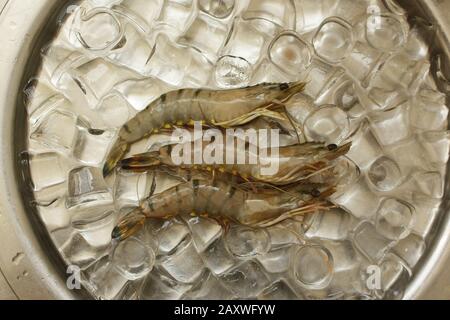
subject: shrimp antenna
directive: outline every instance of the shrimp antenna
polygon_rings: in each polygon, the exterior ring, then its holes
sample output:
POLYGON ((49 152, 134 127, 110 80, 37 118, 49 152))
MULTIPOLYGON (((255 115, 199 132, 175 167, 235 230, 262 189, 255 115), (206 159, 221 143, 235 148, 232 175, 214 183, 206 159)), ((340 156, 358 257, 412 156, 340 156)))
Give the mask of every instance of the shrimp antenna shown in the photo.
POLYGON ((305 136, 305 134, 302 128, 296 125, 294 120, 288 111, 286 106, 285 103, 282 102, 276 99, 272 101, 274 105, 276 105, 282 108, 284 113, 286 117, 293 129, 297 137, 298 143, 301 144, 302 144, 302 142, 299 133, 297 129, 299 129, 301 132, 302 136, 306 137, 305 136))

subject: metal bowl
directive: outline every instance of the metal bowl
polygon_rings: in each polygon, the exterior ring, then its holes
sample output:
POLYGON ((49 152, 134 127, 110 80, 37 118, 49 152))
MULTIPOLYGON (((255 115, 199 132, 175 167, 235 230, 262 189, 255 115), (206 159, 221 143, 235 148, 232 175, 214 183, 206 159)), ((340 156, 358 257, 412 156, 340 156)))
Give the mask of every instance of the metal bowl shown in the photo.
MULTIPOLYGON (((0 1, 0 41, 5 47, 0 56, 0 71, 4 78, 0 87, 0 103, 3 107, 0 113, 0 138, 1 144, 0 167, 0 242, 4 244, 0 259, 0 298, 21 299, 69 299, 90 298, 89 294, 83 290, 68 290, 66 284, 67 276, 64 263, 30 204, 24 201, 30 191, 24 183, 27 174, 22 168, 21 164, 23 160, 20 153, 24 148, 26 131, 23 127, 25 112, 21 91, 25 84, 35 73, 40 63, 38 53, 41 47, 55 35, 54 24, 47 23, 59 19, 58 15, 70 1, 46 0, 38 1, 25 0, 21 1, 0 1)), ((431 297, 450 298, 448 269, 450 262, 450 221, 448 195, 449 184, 446 182, 444 199, 442 203, 440 220, 435 223, 427 244, 428 249, 417 266, 413 278, 405 292, 404 299, 418 299, 431 297)), ((441 70, 443 79, 450 79, 450 19, 447 13, 450 9, 450 2, 435 0, 402 0, 397 2, 410 14, 423 17, 433 22, 438 26, 437 37, 431 40, 432 56, 440 56, 441 70)), ((446 87, 441 90, 448 93, 448 82, 446 87)))

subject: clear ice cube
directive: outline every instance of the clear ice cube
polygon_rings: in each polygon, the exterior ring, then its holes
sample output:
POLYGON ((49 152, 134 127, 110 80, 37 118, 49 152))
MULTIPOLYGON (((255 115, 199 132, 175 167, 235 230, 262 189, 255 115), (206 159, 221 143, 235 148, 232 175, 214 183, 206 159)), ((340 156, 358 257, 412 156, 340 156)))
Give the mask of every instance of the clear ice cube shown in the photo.
POLYGON ((199 217, 187 217, 186 221, 188 225, 196 248, 198 252, 202 252, 215 240, 222 235, 222 227, 215 221, 211 219, 199 217))
POLYGON ((316 54, 327 62, 330 63, 337 63, 346 58, 352 49, 354 42, 352 28, 346 21, 338 17, 334 17, 325 19, 322 23, 314 37, 313 44, 316 54))
POLYGON ((258 299, 263 300, 295 300, 300 298, 296 295, 296 294, 285 281, 278 281, 274 283, 269 287, 262 292, 258 297, 258 299))
POLYGON ((159 16, 161 12, 163 6, 164 0, 123 0, 118 2, 120 3, 112 8, 115 11, 120 12, 136 23, 139 27, 143 28, 144 32, 150 32, 151 28, 156 20, 159 16))
POLYGON ((184 283, 194 283, 202 274, 204 269, 204 265, 202 260, 200 256, 197 252, 193 242, 191 239, 189 241, 185 241, 177 247, 176 251, 165 258, 161 263, 161 267, 173 278, 179 282, 184 283))
POLYGON ((339 145, 348 135, 350 126, 347 114, 342 110, 335 106, 330 105, 326 106, 323 106, 310 114, 305 121, 304 127, 306 135, 313 141, 322 141, 328 144, 335 144, 339 145))
POLYGON ((269 252, 264 254, 257 257, 257 259, 267 272, 272 273, 279 273, 286 272, 289 268, 289 257, 290 251, 292 247, 290 246, 285 246, 275 249, 269 251, 269 252))
POLYGON ((405 44, 407 37, 407 22, 401 17, 391 14, 375 14, 367 17, 366 24, 366 40, 371 46, 381 51, 388 52, 394 51, 401 47, 405 44))
POLYGON ((293 2, 289 0, 251 0, 246 10, 242 15, 244 19, 264 19, 272 22, 276 24, 285 29, 294 29, 295 25, 295 8, 293 2))
POLYGON ((174 251, 180 243, 188 237, 189 237, 189 231, 188 227, 184 224, 177 221, 173 221, 173 223, 171 223, 159 233, 159 252, 163 254, 168 254, 174 251))
POLYGON ((73 153, 76 159, 85 164, 90 165, 99 165, 105 158, 110 145, 113 141, 113 137, 115 136, 115 133, 111 131, 95 130, 79 126, 78 125, 77 136, 73 153))
POLYGON ((233 292, 240 298, 253 298, 258 296, 269 283, 269 280, 267 276, 264 272, 262 267, 257 263, 253 261, 249 261, 239 265, 231 270, 225 274, 221 275, 220 278, 223 282, 223 284, 227 287, 233 292))
POLYGON ((328 211, 320 211, 317 213, 307 216, 304 223, 305 227, 305 236, 309 238, 315 238, 335 240, 343 240, 348 237, 352 223, 352 218, 349 213, 339 208, 328 211))
POLYGON ((185 292, 191 288, 191 285, 183 284, 179 283, 166 274, 162 272, 155 267, 148 276, 143 284, 140 295, 140 299, 147 300, 176 300, 182 297, 185 292))
POLYGON ((71 218, 72 218, 71 214, 66 209, 62 197, 49 205, 45 206, 39 206, 37 207, 39 215, 43 222, 46 226, 49 231, 51 232, 58 229, 62 229, 70 226, 71 218))
POLYGON ((77 132, 77 117, 73 114, 65 111, 55 110, 46 115, 44 119, 41 120, 37 127, 31 135, 31 139, 51 148, 56 148, 68 152, 72 150, 77 132))
POLYGON ((215 66, 215 81, 219 87, 224 88, 229 88, 242 87, 248 85, 252 72, 252 68, 249 62, 243 58, 226 55, 219 58, 215 66))
POLYGON ((132 237, 127 239, 119 244, 115 249, 113 255, 113 262, 116 269, 126 278, 130 280, 137 280, 147 275, 152 269, 155 262, 155 254, 149 246, 136 238, 132 237))
POLYGON ((238 18, 237 17, 234 21, 231 32, 221 53, 223 55, 227 55, 241 58, 247 61, 252 65, 256 64, 256 62, 260 60, 261 53, 265 45, 267 45, 268 40, 265 35, 253 27, 249 21, 244 21, 238 18))
POLYGON ((386 253, 391 247, 393 242, 383 236, 377 232, 375 226, 368 222, 363 222, 355 229, 353 239, 355 247, 365 256, 372 262, 376 262, 383 258, 386 253))
POLYGON ((116 222, 116 213, 110 205, 99 205, 88 208, 84 207, 77 208, 72 210, 72 214, 71 225, 73 229, 80 233, 89 244, 94 247, 101 247, 108 246, 111 242, 111 234, 116 222))
MULTIPOLYGON (((142 75, 148 76, 150 72, 150 66, 149 62, 151 59, 154 52, 154 43, 149 41, 144 35, 142 35, 136 27, 130 23, 124 25, 124 47, 110 52, 108 58, 113 60, 119 65, 124 66, 142 75)), ((125 78, 120 80, 126 80, 125 78)))
POLYGON ((220 1, 212 0, 199 0, 199 3, 198 3, 200 10, 218 19, 224 19, 230 16, 234 9, 236 0, 224 0, 220 1))
POLYGON ((368 180, 377 190, 385 192, 392 190, 398 186, 403 180, 401 171, 397 163, 393 160, 385 156, 380 156, 369 168, 367 175, 368 180))
POLYGON ((414 220, 414 209, 409 203, 392 198, 384 199, 377 211, 377 214, 375 226, 378 233, 391 240, 397 240, 405 238, 410 233, 414 220))
POLYGON ((33 186, 35 191, 37 191, 53 186, 63 183, 67 178, 64 163, 62 156, 58 153, 43 153, 41 154, 31 155, 29 162, 30 169, 33 186))
POLYGON ((405 238, 400 241, 393 247, 392 252, 402 259, 407 265, 411 271, 415 267, 425 251, 426 247, 424 240, 420 237, 411 233, 409 236, 405 238))
POLYGON ((411 114, 410 114, 412 126, 424 130, 441 130, 447 127, 447 119, 449 111, 447 106, 445 104, 445 96, 440 92, 430 89, 422 89, 414 99, 411 104, 411 114))
POLYGON ((193 47, 201 52, 214 64, 217 60, 217 54, 222 47, 227 37, 228 27, 219 21, 216 20, 208 15, 200 13, 192 23, 182 37, 177 41, 181 44, 193 47), (208 38, 208 42, 204 40, 208 38))
POLYGON ((201 281, 184 295, 182 299, 191 300, 229 300, 237 298, 229 289, 224 286, 220 280, 215 277, 212 273, 208 273, 203 276, 201 281))
POLYGON ((77 12, 76 16, 74 19, 73 32, 75 32, 77 39, 84 48, 93 52, 105 50, 111 50, 121 40, 122 34, 122 26, 111 10, 106 8, 95 8, 91 10, 87 10, 82 7, 77 12))
POLYGON ((77 206, 89 204, 93 202, 110 203, 112 202, 112 196, 105 182, 101 171, 99 168, 87 167, 80 167, 70 171, 68 181, 68 197, 66 203, 67 208, 71 208, 77 206))
POLYGON ((237 261, 233 255, 227 251, 223 238, 219 238, 215 241, 203 251, 201 255, 203 260, 205 264, 214 274, 219 275, 225 273, 233 267, 237 261))
POLYGON ((333 259, 330 252, 324 247, 317 244, 308 245, 295 248, 292 252, 291 257, 291 266, 294 279, 303 287, 309 289, 322 289, 328 286, 332 278, 333 272, 333 259))
POLYGON ((282 32, 272 41, 268 49, 270 60, 282 70, 289 73, 298 74, 306 70, 311 63, 313 54, 312 49, 308 42, 301 38, 301 36, 293 32, 282 32))
POLYGON ((372 116, 370 120, 372 129, 374 133, 377 137, 379 142, 384 145, 389 145, 407 139, 411 133, 409 122, 409 104, 404 104, 392 110, 383 112, 372 116))
POLYGON ((266 230, 259 228, 254 228, 238 225, 232 225, 228 231, 225 235, 226 246, 231 253, 238 257, 245 258, 261 255, 267 253, 270 248, 270 237, 266 230))

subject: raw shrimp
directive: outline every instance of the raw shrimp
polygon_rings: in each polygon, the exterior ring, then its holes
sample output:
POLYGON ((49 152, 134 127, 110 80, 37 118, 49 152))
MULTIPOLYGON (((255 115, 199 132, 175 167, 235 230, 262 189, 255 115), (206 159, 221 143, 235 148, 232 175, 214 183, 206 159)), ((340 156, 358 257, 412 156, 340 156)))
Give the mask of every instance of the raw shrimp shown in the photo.
POLYGON ((233 221, 245 225, 256 227, 262 227, 269 226, 298 215, 303 215, 321 210, 325 210, 335 207, 325 199, 334 193, 334 187, 327 184, 313 183, 308 182, 294 184, 282 190, 266 185, 258 186, 257 192, 248 189, 248 183, 238 180, 241 178, 225 173, 218 173, 211 182, 211 177, 203 172, 186 170, 178 168, 174 171, 177 176, 184 175, 183 183, 155 195, 151 195, 141 202, 140 206, 133 210, 121 219, 113 231, 112 238, 118 240, 126 239, 140 229, 148 218, 168 219, 178 215, 187 214, 209 217, 217 220, 223 225, 233 221))
POLYGON ((195 89, 182 89, 169 92, 163 95, 151 103, 148 107, 126 123, 120 130, 116 141, 110 151, 103 169, 104 176, 108 175, 114 168, 118 162, 129 149, 131 144, 163 128, 169 128, 174 125, 181 126, 190 124, 194 122, 199 122, 225 128, 244 124, 262 116, 286 122, 287 113, 279 111, 281 105, 297 93, 304 89, 305 82, 297 82, 276 84, 266 83, 244 88, 227 90, 195 89))
MULTIPOLYGON (((339 147, 333 144, 326 146, 321 143, 305 143, 283 147, 279 147, 277 154, 269 154, 270 148, 262 152, 256 148, 251 148, 250 144, 246 145, 243 154, 246 160, 253 158, 255 161, 251 164, 226 164, 226 157, 233 152, 233 159, 237 159, 237 148, 228 146, 223 147, 223 157, 218 164, 192 164, 193 155, 190 156, 191 161, 186 164, 182 163, 182 167, 188 169, 199 169, 211 172, 213 174, 217 171, 230 173, 237 175, 249 181, 259 181, 277 185, 288 185, 303 180, 309 179, 315 176, 333 175, 334 160, 347 153, 351 146, 351 142, 339 147), (262 168, 266 167, 277 161, 277 169, 275 174, 264 174, 262 168)), ((176 166, 173 162, 172 153, 173 145, 167 145, 156 151, 136 155, 130 158, 122 160, 120 163, 121 169, 136 171, 145 171, 156 167, 159 165, 176 166)), ((189 148, 189 150, 194 150, 194 142, 189 148)))

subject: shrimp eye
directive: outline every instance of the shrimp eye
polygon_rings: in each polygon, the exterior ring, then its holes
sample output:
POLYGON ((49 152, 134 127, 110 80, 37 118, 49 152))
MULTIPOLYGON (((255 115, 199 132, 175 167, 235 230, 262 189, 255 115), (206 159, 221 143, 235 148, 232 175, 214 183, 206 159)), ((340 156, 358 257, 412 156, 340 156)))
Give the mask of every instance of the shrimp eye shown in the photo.
POLYGON ((333 151, 337 149, 339 147, 335 144, 331 144, 327 146, 327 147, 329 151, 333 151))
POLYGON ((318 189, 314 189, 311 191, 311 195, 314 197, 318 197, 322 194, 321 193, 318 189))
POLYGON ((289 84, 287 83, 281 83, 279 86, 280 90, 287 90, 289 88, 289 84))

